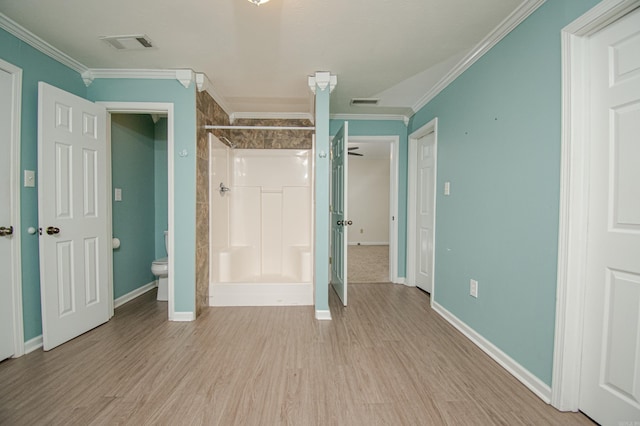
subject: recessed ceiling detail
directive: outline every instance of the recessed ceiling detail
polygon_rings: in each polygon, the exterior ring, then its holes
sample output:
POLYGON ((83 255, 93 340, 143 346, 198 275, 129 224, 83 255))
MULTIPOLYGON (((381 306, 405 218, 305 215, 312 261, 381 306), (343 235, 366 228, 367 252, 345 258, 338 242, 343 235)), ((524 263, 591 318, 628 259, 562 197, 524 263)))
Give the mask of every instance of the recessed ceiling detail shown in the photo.
POLYGON ((153 44, 147 35, 123 35, 119 36, 104 36, 99 38, 104 41, 108 44, 114 48, 118 50, 134 50, 149 49, 153 48, 153 44))

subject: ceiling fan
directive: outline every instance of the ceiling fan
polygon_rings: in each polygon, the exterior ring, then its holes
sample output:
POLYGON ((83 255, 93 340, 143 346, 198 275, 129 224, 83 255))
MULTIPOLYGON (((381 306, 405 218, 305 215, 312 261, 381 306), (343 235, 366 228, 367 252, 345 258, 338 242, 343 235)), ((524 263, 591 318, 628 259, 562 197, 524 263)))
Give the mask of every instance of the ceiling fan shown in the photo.
POLYGON ((361 156, 363 156, 363 154, 354 152, 350 152, 353 150, 356 150, 360 148, 358 147, 348 147, 348 155, 361 156))

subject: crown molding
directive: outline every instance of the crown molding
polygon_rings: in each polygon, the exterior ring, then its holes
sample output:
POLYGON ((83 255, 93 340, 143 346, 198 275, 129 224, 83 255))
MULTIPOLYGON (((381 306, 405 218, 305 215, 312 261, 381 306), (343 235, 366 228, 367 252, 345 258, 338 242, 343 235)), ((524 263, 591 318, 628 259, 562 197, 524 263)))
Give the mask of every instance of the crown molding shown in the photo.
POLYGON ((386 121, 403 121, 405 125, 408 125, 410 118, 404 115, 384 114, 330 114, 330 119, 341 120, 363 120, 386 121))
POLYGON ((543 4, 547 0, 526 0, 506 18, 490 33, 479 43, 449 72, 412 106, 413 113, 416 113, 429 102, 486 53, 543 4))
POLYGON ((46 55, 81 74, 85 73, 89 69, 85 66, 71 57, 45 41, 36 35, 26 29, 0 12, 0 27, 24 42, 28 44, 46 55))
POLYGON ((211 82, 205 73, 195 73, 195 80, 197 89, 199 92, 206 91, 214 100, 224 111, 229 117, 231 123, 233 123, 233 110, 229 106, 226 101, 224 97, 217 92, 214 88, 211 82))
POLYGON ((314 118, 312 114, 307 112, 234 112, 233 115, 233 120, 240 119, 269 119, 310 120, 312 123, 314 118))

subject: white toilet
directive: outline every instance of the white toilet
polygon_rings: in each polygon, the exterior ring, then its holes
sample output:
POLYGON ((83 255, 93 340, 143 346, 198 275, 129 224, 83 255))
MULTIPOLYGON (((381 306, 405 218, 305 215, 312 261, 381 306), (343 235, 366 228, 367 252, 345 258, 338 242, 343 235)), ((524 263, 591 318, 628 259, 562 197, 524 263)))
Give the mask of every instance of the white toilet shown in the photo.
MULTIPOLYGON (((168 301, 168 257, 167 257, 157 259, 152 262, 151 271, 158 278, 158 282, 157 301, 168 301)), ((165 243, 165 247, 168 254, 168 231, 164 231, 165 243)))

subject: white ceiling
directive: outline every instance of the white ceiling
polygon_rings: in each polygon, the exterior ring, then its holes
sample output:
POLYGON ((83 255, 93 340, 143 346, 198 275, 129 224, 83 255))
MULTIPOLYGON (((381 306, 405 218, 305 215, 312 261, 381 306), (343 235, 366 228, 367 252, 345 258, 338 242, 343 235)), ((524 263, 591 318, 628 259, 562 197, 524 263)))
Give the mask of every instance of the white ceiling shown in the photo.
POLYGON ((63 2, 46 0, 0 0, 0 12, 89 68, 119 68, 152 69, 188 68, 207 75, 216 91, 233 112, 259 115, 267 113, 309 113, 312 109, 311 93, 307 85, 307 77, 317 71, 329 71, 337 76, 338 83, 331 97, 331 114, 411 114, 413 105, 475 46, 525 0, 273 0, 257 8, 246 0, 67 0, 63 2), (156 48, 152 50, 118 51, 99 39, 103 35, 147 34, 156 48), (352 97, 381 99, 379 107, 350 106, 352 97))

